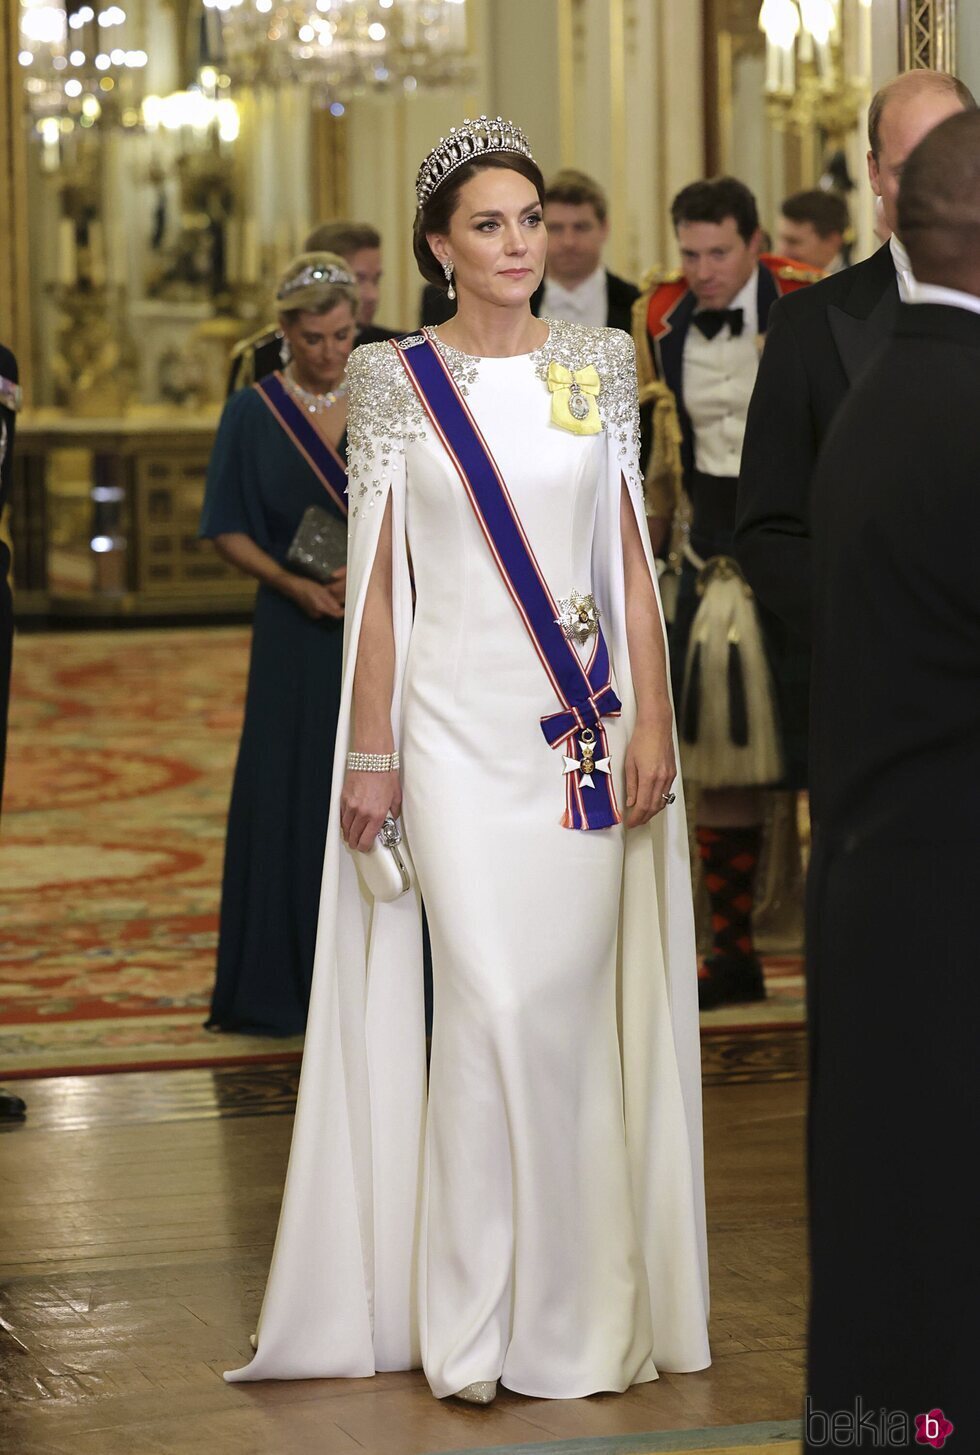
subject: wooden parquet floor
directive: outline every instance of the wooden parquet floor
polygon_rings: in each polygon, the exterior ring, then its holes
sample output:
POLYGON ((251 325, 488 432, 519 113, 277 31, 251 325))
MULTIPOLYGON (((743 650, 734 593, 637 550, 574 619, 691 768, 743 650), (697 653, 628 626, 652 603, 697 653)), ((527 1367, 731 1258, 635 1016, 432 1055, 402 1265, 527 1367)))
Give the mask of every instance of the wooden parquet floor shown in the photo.
POLYGON ((19 1083, 31 1106, 27 1123, 0 1135, 0 1449, 8 1455, 406 1455, 520 1448, 563 1455, 676 1449, 799 1448, 776 1436, 792 1430, 802 1405, 805 1256, 803 1153, 804 1083, 777 1056, 767 1075, 706 1087, 705 1099, 715 1363, 699 1375, 670 1375, 621 1395, 555 1403, 504 1393, 486 1410, 435 1401, 418 1373, 385 1374, 374 1379, 226 1385, 220 1372, 247 1360, 271 1250, 288 1147, 296 1067, 267 1067, 52 1079, 19 1083))

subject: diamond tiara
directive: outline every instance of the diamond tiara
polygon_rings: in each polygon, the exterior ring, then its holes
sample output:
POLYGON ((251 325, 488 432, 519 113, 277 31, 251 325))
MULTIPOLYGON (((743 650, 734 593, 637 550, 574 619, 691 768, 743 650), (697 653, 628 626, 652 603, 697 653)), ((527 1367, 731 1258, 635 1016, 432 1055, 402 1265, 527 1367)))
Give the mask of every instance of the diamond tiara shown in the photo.
POLYGON ((439 144, 431 150, 420 166, 416 180, 417 203, 420 209, 451 173, 467 162, 487 154, 503 152, 516 153, 534 161, 527 137, 519 127, 498 117, 492 120, 483 114, 476 120, 465 119, 461 126, 451 128, 448 136, 441 138, 439 144))
POLYGON ((276 297, 280 301, 295 292, 315 284, 356 286, 356 280, 352 274, 334 264, 323 266, 314 264, 307 266, 298 274, 280 287, 276 297))

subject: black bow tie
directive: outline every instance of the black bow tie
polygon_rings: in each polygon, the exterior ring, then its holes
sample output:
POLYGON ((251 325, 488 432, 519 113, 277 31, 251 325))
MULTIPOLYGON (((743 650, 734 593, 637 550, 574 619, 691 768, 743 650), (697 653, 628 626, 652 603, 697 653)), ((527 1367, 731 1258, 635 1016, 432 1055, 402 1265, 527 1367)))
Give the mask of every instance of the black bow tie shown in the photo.
POLYGON ((718 334, 726 323, 729 325, 732 337, 738 337, 742 334, 744 326, 744 314, 741 308, 729 309, 706 309, 696 312, 693 317, 693 321, 707 339, 711 340, 718 334))

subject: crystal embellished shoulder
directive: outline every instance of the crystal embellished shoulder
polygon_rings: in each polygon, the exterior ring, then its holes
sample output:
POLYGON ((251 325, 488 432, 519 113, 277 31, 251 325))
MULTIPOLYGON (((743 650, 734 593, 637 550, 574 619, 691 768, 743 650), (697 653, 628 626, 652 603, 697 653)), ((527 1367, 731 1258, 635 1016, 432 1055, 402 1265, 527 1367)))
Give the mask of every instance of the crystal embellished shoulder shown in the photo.
POLYGON ((605 428, 618 436, 620 455, 638 457, 640 440, 635 351, 631 337, 621 330, 556 321, 551 322, 551 333, 545 344, 531 356, 537 376, 547 385, 549 363, 555 362, 576 373, 592 364, 600 376, 601 388, 597 401, 600 417, 605 428))

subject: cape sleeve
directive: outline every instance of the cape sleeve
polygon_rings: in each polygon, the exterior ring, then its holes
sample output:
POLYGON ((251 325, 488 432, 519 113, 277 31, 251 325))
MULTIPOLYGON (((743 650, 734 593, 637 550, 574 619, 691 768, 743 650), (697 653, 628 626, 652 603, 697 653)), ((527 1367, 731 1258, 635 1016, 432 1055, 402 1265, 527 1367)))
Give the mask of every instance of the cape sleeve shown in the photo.
POLYGON ((636 353, 633 339, 622 330, 609 329, 605 331, 607 338, 607 362, 600 400, 600 409, 612 456, 619 464, 620 471, 632 497, 643 505, 643 479, 640 464, 640 450, 641 442, 636 353))
POLYGON ((361 620, 387 501, 391 498, 393 622, 396 666, 391 719, 397 745, 403 680, 412 624, 411 586, 405 543, 406 447, 413 435, 406 412, 411 387, 390 344, 358 347, 349 360, 349 542, 344 664, 309 1016, 289 1164, 276 1243, 252 1363, 226 1374, 228 1381, 369 1376, 377 1371, 417 1367, 421 1353, 414 1291, 426 1079, 420 902, 415 892, 390 903, 377 903, 366 893, 340 831, 340 811, 361 620))
MULTIPOLYGON (((621 1018, 620 1027, 628 1149, 633 1169, 636 1216, 647 1264, 652 1307, 663 1312, 662 1328, 672 1330, 670 1342, 654 1345, 654 1363, 673 1371, 704 1368, 710 1361, 707 1333, 708 1281, 703 1161, 696 946, 684 793, 679 770, 674 785, 677 800, 646 825, 626 832, 619 949, 621 1018)), ((600 490, 592 569, 627 732, 631 734, 637 711, 629 657, 621 516, 622 490, 625 481, 659 602, 659 585, 646 525, 639 459, 639 416, 634 347, 628 336, 610 331, 610 367, 600 397, 607 436, 606 479, 600 490)), ((680 761, 675 731, 675 758, 680 761)))

